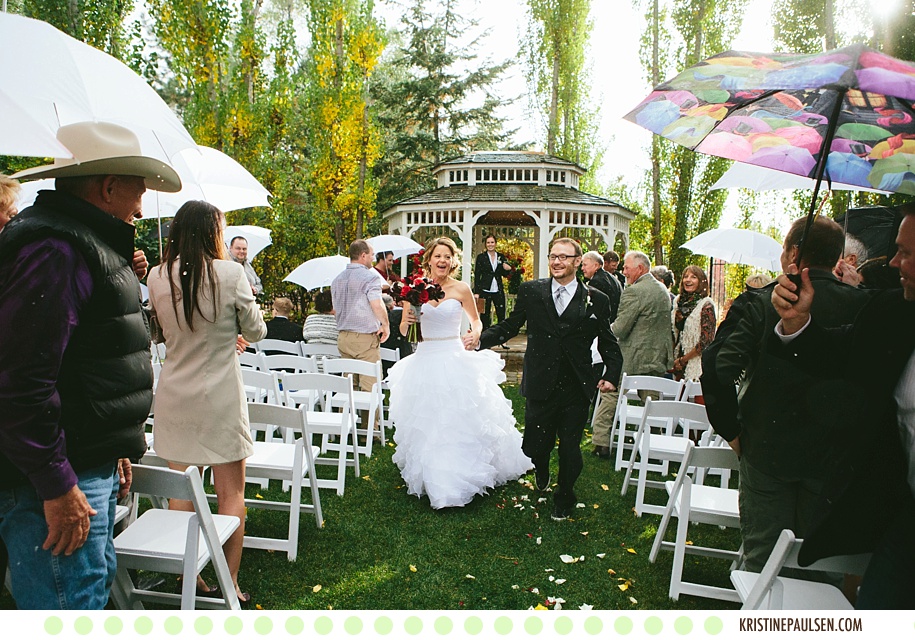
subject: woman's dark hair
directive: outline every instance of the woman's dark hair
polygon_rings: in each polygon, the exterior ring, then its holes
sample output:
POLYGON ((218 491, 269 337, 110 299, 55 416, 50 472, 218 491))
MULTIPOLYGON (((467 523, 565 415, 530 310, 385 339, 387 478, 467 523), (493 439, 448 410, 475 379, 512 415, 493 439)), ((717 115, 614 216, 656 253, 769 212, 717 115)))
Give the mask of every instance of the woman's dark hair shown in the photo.
POLYGON ((163 264, 170 283, 172 304, 177 318, 179 296, 173 276, 173 265, 179 261, 180 297, 187 326, 193 331, 193 318, 195 309, 206 319, 200 305, 200 287, 205 278, 213 296, 213 319, 209 322, 215 322, 217 310, 217 286, 212 263, 214 259, 226 259, 226 251, 223 239, 222 223, 225 215, 216 207, 204 201, 193 200, 187 202, 179 208, 171 224, 168 241, 163 257, 163 264))
POLYGON ((325 314, 330 313, 333 309, 332 296, 331 291, 328 289, 319 292, 315 297, 314 304, 315 302, 315 308, 318 313, 325 314))

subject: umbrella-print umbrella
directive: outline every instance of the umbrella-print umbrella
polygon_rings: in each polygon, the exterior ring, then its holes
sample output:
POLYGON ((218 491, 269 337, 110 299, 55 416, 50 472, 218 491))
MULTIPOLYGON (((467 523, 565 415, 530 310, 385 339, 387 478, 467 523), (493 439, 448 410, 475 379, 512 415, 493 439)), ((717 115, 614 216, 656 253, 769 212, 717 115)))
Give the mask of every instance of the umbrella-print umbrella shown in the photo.
MULTIPOLYGON (((657 87, 625 118, 639 124, 639 112, 660 101, 679 105, 680 117, 669 122, 659 134, 691 149, 721 155, 717 136, 766 136, 764 149, 759 149, 754 140, 754 153, 741 161, 813 178, 815 182, 798 261, 803 250, 803 242, 815 214, 820 184, 824 178, 901 193, 915 194, 915 154, 904 143, 915 139, 915 63, 899 60, 859 44, 813 54, 729 51, 710 57, 657 87), (769 133, 754 133, 752 127, 721 127, 721 123, 733 117, 762 119, 773 130, 769 133), (860 163, 850 165, 848 157, 837 157, 830 167, 828 160, 834 153, 850 153, 869 165, 869 171, 860 163), (815 135, 801 135, 798 127, 810 128, 815 135), (886 150, 875 154, 874 147, 886 141, 886 150), (682 101, 684 91, 694 95, 696 100, 682 101), (816 135, 822 141, 816 147, 816 135)), ((735 149, 730 141, 723 149, 735 149)))
POLYGON ((750 230, 729 228, 730 229, 714 229, 700 234, 681 246, 696 254, 717 258, 730 263, 745 264, 772 271, 781 271, 780 257, 782 252, 782 246, 775 240, 758 232, 750 230))
POLYGON ((341 273, 350 262, 348 258, 338 255, 311 259, 300 265, 283 280, 302 286, 309 290, 329 286, 335 277, 341 273))
POLYGON ((252 261, 256 255, 272 244, 271 234, 271 230, 266 228, 253 225, 241 225, 237 226, 227 226, 223 233, 227 247, 234 237, 242 237, 246 239, 248 248, 247 257, 248 261, 252 261))
MULTIPOLYGON (((737 162, 733 164, 712 186, 711 190, 730 188, 745 188, 758 191, 791 189, 796 190, 813 189, 815 185, 814 179, 760 166, 737 162)), ((863 188, 858 185, 833 182, 829 185, 832 190, 859 190, 886 194, 890 192, 869 188, 863 188)))
MULTIPOLYGON (((0 90, 34 123, 53 135, 60 126, 85 121, 105 121, 125 126, 138 135, 144 154, 167 161, 181 149, 195 147, 194 141, 175 114, 144 79, 115 58, 69 36, 44 22, 9 13, 0 13, 0 90)), ((0 134, 0 153, 45 157, 49 155, 37 136, 34 147, 6 146, 8 138, 0 134)), ((4 110, 4 127, 16 127, 15 113, 4 110)), ((56 153, 54 157, 70 157, 56 153)))
POLYGON ((423 249, 423 246, 408 237, 399 235, 381 235, 365 239, 368 242, 376 253, 386 252, 390 251, 394 253, 394 257, 398 258, 417 253, 423 249))

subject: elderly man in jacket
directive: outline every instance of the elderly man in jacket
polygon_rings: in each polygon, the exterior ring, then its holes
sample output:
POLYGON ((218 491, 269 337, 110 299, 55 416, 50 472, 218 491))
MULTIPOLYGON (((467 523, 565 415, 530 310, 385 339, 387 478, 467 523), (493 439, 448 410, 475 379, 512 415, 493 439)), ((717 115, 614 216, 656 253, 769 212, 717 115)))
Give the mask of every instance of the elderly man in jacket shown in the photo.
MULTIPOLYGON (((621 293, 617 316, 611 327, 619 342, 623 357, 623 372, 630 375, 650 375, 661 376, 671 368, 673 355, 672 329, 669 297, 666 287, 650 275, 650 262, 646 254, 634 250, 625 254, 623 272, 628 283, 621 293)), ((618 397, 618 391, 602 392, 600 405, 593 426, 594 455, 603 458, 610 458, 610 442, 609 437, 618 397)))
POLYGON ((112 538, 116 496, 129 487, 129 459, 145 453, 144 424, 153 398, 148 326, 140 304, 138 276, 146 274, 146 258, 134 249, 134 219, 141 217, 141 198, 146 188, 175 192, 182 187, 177 173, 164 162, 144 156, 135 134, 115 124, 90 122, 60 127, 57 137, 75 157, 18 173, 16 178, 56 177, 56 190, 40 191, 34 205, 15 218, 0 236, 0 336, 0 426, 0 534, 9 551, 13 595, 19 609, 103 609, 116 572, 112 538))

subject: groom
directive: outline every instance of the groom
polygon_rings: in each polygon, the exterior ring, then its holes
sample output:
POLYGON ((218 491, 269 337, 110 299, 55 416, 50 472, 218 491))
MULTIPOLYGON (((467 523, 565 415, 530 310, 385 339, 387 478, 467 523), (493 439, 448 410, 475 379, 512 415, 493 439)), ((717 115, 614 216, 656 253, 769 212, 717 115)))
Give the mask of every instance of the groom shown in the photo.
POLYGON ((615 391, 621 372, 622 357, 617 341, 610 329, 610 301, 603 292, 578 282, 575 276, 583 258, 580 244, 571 238, 558 238, 551 243, 548 259, 552 278, 526 282, 520 286, 514 308, 508 319, 483 331, 480 342, 481 348, 501 344, 517 334, 527 322, 527 349, 524 361, 521 393, 526 399, 526 424, 522 447, 535 466, 536 489, 544 492, 550 485, 549 460, 558 435, 559 443, 559 474, 552 515, 553 520, 565 520, 571 515, 576 499, 573 488, 583 466, 580 444, 590 405, 597 390, 615 391), (592 365, 591 346, 596 336, 606 370, 600 381, 592 365))

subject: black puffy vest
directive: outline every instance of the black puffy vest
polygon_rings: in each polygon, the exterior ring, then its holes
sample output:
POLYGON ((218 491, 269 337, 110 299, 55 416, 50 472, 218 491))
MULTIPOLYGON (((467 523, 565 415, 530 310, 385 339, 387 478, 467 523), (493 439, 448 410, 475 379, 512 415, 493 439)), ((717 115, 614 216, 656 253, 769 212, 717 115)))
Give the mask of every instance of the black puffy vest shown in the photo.
MULTIPOLYGON (((80 311, 78 324, 65 350, 57 382, 61 411, 59 423, 65 434, 68 460, 77 472, 123 457, 140 457, 145 451, 144 424, 151 406, 153 377, 150 358, 148 322, 141 306, 139 284, 132 268, 134 228, 78 198, 62 192, 41 191, 34 204, 9 223, 0 234, 0 260, 8 259, 22 247, 39 239, 50 237, 63 239, 79 250, 92 274, 93 290, 89 301, 80 311)), ((27 478, 0 452, 0 486, 9 487, 25 483, 27 478)))

